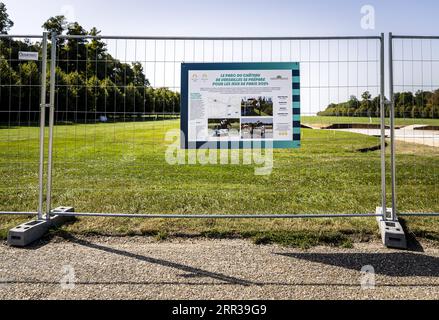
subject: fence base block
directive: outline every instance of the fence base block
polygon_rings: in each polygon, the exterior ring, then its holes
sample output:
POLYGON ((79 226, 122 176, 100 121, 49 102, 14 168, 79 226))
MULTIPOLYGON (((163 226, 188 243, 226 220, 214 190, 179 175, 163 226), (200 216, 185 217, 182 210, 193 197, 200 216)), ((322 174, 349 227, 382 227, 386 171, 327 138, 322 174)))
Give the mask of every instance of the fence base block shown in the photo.
POLYGON ((20 225, 10 230, 8 234, 8 245, 13 246, 20 247, 24 247, 37 240, 44 236, 44 235, 48 230, 50 226, 49 222, 45 220, 35 220, 20 225))
MULTIPOLYGON (((386 221, 381 217, 377 217, 377 221, 379 226, 383 244, 387 247, 390 248, 403 249, 407 249, 407 242, 405 233, 401 225, 398 221, 386 221)), ((378 207, 376 213, 378 214, 382 214, 382 207, 378 207)), ((386 208, 386 217, 390 213, 391 215, 391 208, 386 208)))
POLYGON ((58 227, 64 224, 75 220, 75 217, 69 216, 63 216, 57 215, 66 212, 75 212, 74 208, 72 207, 59 207, 52 210, 51 215, 51 219, 50 219, 52 228, 53 227, 58 227))
POLYGON ((57 227, 75 218, 73 217, 65 217, 57 215, 55 213, 70 212, 74 212, 74 209, 70 207, 61 207, 53 210, 51 214, 50 220, 35 220, 28 222, 22 224, 10 230, 8 234, 8 245, 18 247, 24 247, 38 240, 44 236, 51 227, 57 227))

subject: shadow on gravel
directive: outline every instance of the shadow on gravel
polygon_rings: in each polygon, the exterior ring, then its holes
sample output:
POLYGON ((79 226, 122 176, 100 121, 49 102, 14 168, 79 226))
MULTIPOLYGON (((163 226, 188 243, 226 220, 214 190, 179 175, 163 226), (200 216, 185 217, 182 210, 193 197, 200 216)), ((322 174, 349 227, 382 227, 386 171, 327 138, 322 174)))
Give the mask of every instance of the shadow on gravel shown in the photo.
POLYGON ((407 244, 408 248, 407 249, 408 251, 419 252, 424 252, 424 250, 421 244, 416 237, 416 236, 410 229, 407 225, 406 219, 400 218, 399 217, 399 221, 406 235, 407 244))
MULTIPOLYGON (((170 281, 92 281, 76 281, 74 285, 91 286, 116 286, 127 285, 134 286, 157 285, 170 285, 181 286, 181 285, 197 287, 198 286, 202 287, 211 286, 234 286, 239 284, 227 282, 219 283, 214 283, 205 281, 203 282, 192 282, 170 281)), ((353 283, 339 282, 262 282, 258 281, 251 284, 259 287, 268 286, 299 287, 317 287, 319 286, 324 287, 331 286, 351 288, 356 288, 360 289, 360 286, 358 282, 353 283)), ((61 282, 57 281, 25 280, 6 280, 4 281, 0 281, 0 286, 17 285, 17 284, 28 285, 38 285, 59 286, 61 282)), ((422 283, 406 284, 401 282, 393 284, 378 284, 377 287, 397 288, 404 287, 439 287, 439 285, 432 283, 422 283)))
POLYGON ((416 253, 406 252, 398 252, 396 253, 372 253, 368 254, 364 253, 279 253, 275 254, 298 259, 313 262, 360 271, 363 266, 370 265, 374 267, 376 274, 399 277, 411 277, 415 276, 430 277, 439 277, 439 258, 416 253))
POLYGON ((160 265, 166 267, 176 269, 188 273, 181 276, 187 278, 199 278, 206 277, 232 284, 246 286, 254 285, 253 282, 226 275, 219 273, 212 272, 178 263, 166 260, 145 256, 133 253, 126 251, 92 243, 85 240, 78 239, 70 236, 68 240, 74 243, 90 248, 107 252, 113 254, 115 254, 142 261, 149 263, 160 265))

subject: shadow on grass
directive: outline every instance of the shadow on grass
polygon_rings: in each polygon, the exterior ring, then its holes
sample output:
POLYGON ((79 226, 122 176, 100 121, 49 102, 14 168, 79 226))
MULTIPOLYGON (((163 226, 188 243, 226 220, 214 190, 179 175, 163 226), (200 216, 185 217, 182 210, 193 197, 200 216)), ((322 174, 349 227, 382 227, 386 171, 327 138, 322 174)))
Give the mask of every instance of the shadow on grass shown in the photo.
MULTIPOLYGON (((373 234, 351 230, 329 231, 315 232, 307 230, 297 230, 291 231, 287 230, 273 231, 242 231, 220 230, 214 228, 199 233, 169 232, 165 230, 149 230, 141 233, 135 232, 130 232, 119 235, 96 231, 89 231, 77 233, 77 235, 87 236, 120 237, 131 237, 136 236, 153 237, 158 241, 163 241, 170 238, 193 239, 199 238, 232 240, 237 239, 250 239, 254 244, 261 245, 277 244, 283 246, 304 249, 308 249, 316 246, 323 245, 334 247, 352 248, 354 242, 368 242, 375 237, 373 234)), ((26 248, 32 250, 45 245, 55 238, 60 237, 68 240, 73 239, 75 234, 61 229, 52 229, 42 240, 26 248)))
POLYGON ((247 238, 252 238, 255 244, 272 244, 274 243, 286 246, 296 247, 306 249, 320 245, 327 245, 337 247, 342 247, 349 248, 353 246, 352 238, 348 235, 341 232, 336 232, 332 231, 317 233, 318 232, 300 231, 280 231, 272 232, 266 232, 244 233, 243 236, 247 238))
POLYGON ((406 234, 407 239, 409 243, 409 249, 413 251, 423 251, 422 245, 417 241, 417 238, 424 239, 436 242, 439 242, 439 232, 435 230, 425 230, 416 226, 411 228, 408 226, 412 223, 400 217, 399 216, 399 220, 406 234))
MULTIPOLYGON (((27 249, 32 250, 44 245, 53 239, 59 237, 69 239, 77 235, 86 236, 129 237, 138 236, 153 237, 158 241, 163 241, 169 238, 180 238, 185 239, 192 238, 223 239, 227 240, 240 239, 249 239, 258 245, 278 244, 283 246, 307 249, 318 246, 323 245, 334 247, 352 248, 354 243, 365 243, 379 239, 377 234, 362 230, 360 231, 352 229, 330 230, 279 230, 243 231, 222 229, 213 227, 198 233, 172 232, 165 230, 152 229, 143 231, 129 231, 121 233, 108 233, 97 230, 86 230, 82 232, 75 232, 71 233, 60 228, 51 229, 49 233, 40 241, 31 245, 27 249)), ((430 239, 426 236, 410 231, 403 219, 399 219, 407 235, 408 251, 419 252, 425 252, 417 237, 425 239, 430 239)), ((65 224, 64 227, 79 221, 76 219, 65 224)), ((0 229, 0 236, 2 231, 6 231, 0 229)), ((3 239, 6 239, 6 232, 3 239)), ((436 237, 434 240, 439 241, 436 237)))
POLYGON ((209 239, 248 239, 252 240, 254 244, 261 245, 278 244, 283 246, 287 246, 305 249, 320 245, 328 245, 336 247, 352 247, 352 240, 347 236, 338 232, 329 232, 320 234, 316 234, 305 231, 252 231, 239 232, 212 230, 209 230, 201 232, 200 236, 209 239))

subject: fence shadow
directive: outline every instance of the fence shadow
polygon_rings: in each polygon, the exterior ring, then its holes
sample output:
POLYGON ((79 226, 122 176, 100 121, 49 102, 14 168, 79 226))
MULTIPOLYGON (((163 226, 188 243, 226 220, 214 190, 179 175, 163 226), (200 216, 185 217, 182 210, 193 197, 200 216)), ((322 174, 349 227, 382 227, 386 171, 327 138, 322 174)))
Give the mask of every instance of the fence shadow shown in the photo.
MULTIPOLYGON (((159 285, 191 286, 195 287, 218 286, 234 286, 239 284, 228 282, 216 283, 205 281, 198 282, 180 281, 124 281, 116 280, 114 281, 75 281, 75 285, 86 286, 118 286, 125 285, 136 286, 159 285)), ((252 285, 261 287, 268 286, 295 287, 329 287, 327 286, 337 287, 354 288, 361 289, 361 284, 357 282, 350 283, 348 282, 300 282, 259 282, 252 283, 252 285)), ((60 285, 60 281, 48 281, 32 279, 26 280, 0 280, 0 286, 19 285, 41 285, 56 286, 60 285)), ((406 288, 439 287, 439 284, 429 283, 402 283, 398 282, 393 284, 382 284, 378 283, 375 287, 388 288, 406 288)))
POLYGON ((94 249, 134 259, 145 262, 179 270, 187 273, 180 277, 187 278, 199 278, 206 277, 217 280, 222 281, 226 283, 237 285, 247 286, 254 285, 254 283, 250 281, 238 278, 232 276, 228 276, 220 273, 212 272, 167 260, 150 257, 137 254, 126 251, 105 246, 89 242, 89 241, 78 239, 74 237, 70 237, 69 240, 70 241, 83 246, 94 249))
POLYGON ((399 217, 399 221, 405 233, 408 247, 407 250, 417 252, 424 252, 424 249, 422 245, 418 240, 415 235, 410 229, 407 224, 405 219, 399 217))
MULTIPOLYGON (((95 281, 75 282, 79 285, 149 285, 153 284, 170 285, 213 286, 231 285, 246 286, 284 286, 293 287, 300 286, 304 287, 315 286, 360 287, 357 282, 319 281, 272 281, 269 276, 265 279, 249 280, 228 275, 218 272, 213 272, 184 264, 134 253, 124 250, 118 249, 77 238, 70 234, 61 235, 65 240, 88 248, 137 260, 144 262, 178 270, 184 272, 175 276, 181 280, 135 281, 95 281), (218 281, 219 282, 202 281, 203 277, 218 281)), ((439 258, 417 253, 404 252, 374 253, 309 253, 305 252, 289 253, 272 253, 281 256, 353 270, 359 272, 364 265, 373 265, 377 274, 399 278, 410 277, 439 277, 439 258)), ((10 280, 0 281, 0 285, 29 284, 56 285, 59 281, 43 281, 34 279, 20 280, 10 280)), ((403 283, 400 279, 397 283, 380 284, 379 287, 437 287, 439 284, 431 283, 403 283)), ((46 243, 40 243, 26 249, 33 250, 43 247, 46 243)), ((290 272, 296 272, 292 268, 290 272)))
POLYGON ((376 274, 395 277, 412 277, 416 276, 423 277, 439 277, 439 258, 426 255, 408 252, 398 252, 394 253, 275 253, 279 255, 297 259, 354 270, 360 271, 363 266, 370 265, 374 267, 376 274))

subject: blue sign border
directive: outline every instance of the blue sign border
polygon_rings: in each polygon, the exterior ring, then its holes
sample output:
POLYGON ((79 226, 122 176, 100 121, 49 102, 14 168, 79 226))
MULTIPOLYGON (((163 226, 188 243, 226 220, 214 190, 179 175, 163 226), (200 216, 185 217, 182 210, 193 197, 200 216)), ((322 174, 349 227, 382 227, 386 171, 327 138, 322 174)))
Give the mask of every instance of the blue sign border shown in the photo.
MULTIPOLYGON (((180 119, 182 136, 181 137, 181 149, 218 148, 227 148, 231 149, 238 148, 238 142, 226 141, 211 142, 203 141, 199 141, 195 143, 189 143, 188 138, 188 91, 189 71, 198 70, 291 70, 293 85, 292 84, 293 91, 292 95, 293 99, 292 111, 293 117, 293 141, 273 141, 272 147, 276 149, 287 148, 299 148, 301 145, 301 128, 300 97, 300 64, 297 62, 269 62, 265 63, 182 63, 181 68, 181 107, 180 111, 181 115, 180 119)), ((266 141, 239 141, 239 148, 243 149, 250 148, 266 148, 266 141)), ((269 145, 271 148, 271 141, 269 145)))

